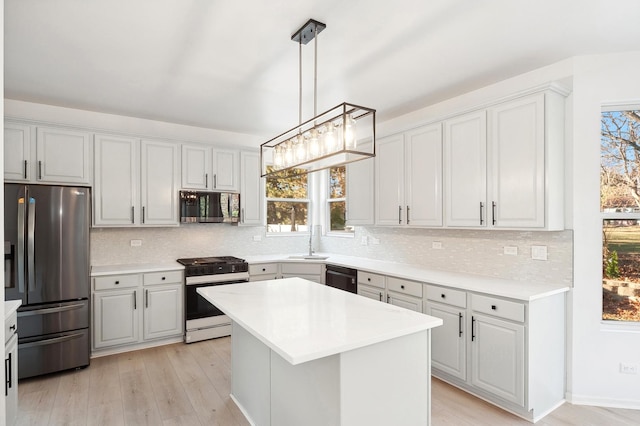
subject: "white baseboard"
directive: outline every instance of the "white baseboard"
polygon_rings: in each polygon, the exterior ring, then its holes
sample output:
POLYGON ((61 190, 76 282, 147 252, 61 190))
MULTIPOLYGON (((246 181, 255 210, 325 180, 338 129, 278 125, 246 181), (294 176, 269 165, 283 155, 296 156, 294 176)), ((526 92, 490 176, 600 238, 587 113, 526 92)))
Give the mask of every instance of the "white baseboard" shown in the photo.
POLYGON ((586 405, 612 408, 633 409, 640 409, 640 399, 618 399, 606 398, 583 395, 578 395, 570 393, 566 393, 566 400, 572 404, 577 405, 586 405))
POLYGON ((112 348, 100 349, 93 350, 89 358, 97 358, 105 356, 128 352, 137 350, 144 349, 176 343, 183 342, 184 340, 183 336, 181 335, 171 338, 163 339, 135 344, 129 345, 125 345, 112 348))

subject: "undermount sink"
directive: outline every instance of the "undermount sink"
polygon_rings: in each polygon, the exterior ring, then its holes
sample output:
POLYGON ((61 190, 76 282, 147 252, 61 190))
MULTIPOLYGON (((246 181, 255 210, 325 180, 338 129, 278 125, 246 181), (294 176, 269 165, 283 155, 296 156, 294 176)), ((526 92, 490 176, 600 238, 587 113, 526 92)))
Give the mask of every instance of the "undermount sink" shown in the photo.
POLYGON ((292 259, 312 260, 324 260, 328 258, 330 256, 316 255, 292 255, 287 258, 292 259))

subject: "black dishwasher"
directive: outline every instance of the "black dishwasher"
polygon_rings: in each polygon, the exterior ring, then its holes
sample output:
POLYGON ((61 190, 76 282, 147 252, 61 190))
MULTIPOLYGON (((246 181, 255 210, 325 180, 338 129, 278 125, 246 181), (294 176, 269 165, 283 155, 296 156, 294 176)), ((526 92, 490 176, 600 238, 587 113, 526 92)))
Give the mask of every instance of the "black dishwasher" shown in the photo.
POLYGON ((349 268, 332 265, 327 265, 326 270, 325 285, 336 288, 356 294, 357 292, 357 270, 349 268))

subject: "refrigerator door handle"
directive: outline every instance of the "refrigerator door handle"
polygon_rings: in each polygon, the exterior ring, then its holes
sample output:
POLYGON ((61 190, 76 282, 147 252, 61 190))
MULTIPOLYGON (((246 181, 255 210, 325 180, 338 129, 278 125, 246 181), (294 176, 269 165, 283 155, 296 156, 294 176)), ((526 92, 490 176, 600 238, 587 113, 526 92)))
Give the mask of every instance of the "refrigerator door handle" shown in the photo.
POLYGON ((29 196, 29 210, 27 220, 27 269, 28 286, 26 290, 31 291, 35 290, 35 261, 34 257, 35 249, 35 214, 36 200, 29 196))
POLYGON ((17 314, 18 317, 23 317, 39 315, 45 314, 62 312, 71 310, 80 309, 84 307, 85 305, 81 303, 77 304, 67 305, 62 306, 58 306, 42 308, 36 308, 28 310, 20 311, 17 314))
POLYGON ((44 340, 36 341, 27 343, 23 343, 19 345, 19 349, 24 349, 28 348, 48 345, 50 344, 59 343, 75 339, 83 336, 83 333, 78 333, 74 334, 58 337, 51 338, 44 340))
POLYGON ((25 198, 21 196, 18 200, 17 231, 18 235, 17 242, 17 273, 18 289, 20 293, 24 293, 25 283, 25 219, 26 213, 25 198))

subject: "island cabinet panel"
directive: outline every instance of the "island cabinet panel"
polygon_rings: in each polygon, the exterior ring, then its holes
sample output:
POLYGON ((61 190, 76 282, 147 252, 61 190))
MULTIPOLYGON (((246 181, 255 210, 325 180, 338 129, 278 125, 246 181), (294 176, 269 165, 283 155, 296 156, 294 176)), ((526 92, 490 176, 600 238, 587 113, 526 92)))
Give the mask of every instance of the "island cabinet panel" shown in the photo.
POLYGON ((427 284, 425 293, 424 313, 443 319, 443 326, 432 331, 433 342, 432 355, 433 375, 478 396, 530 421, 537 421, 564 402, 565 382, 565 293, 561 292, 527 301, 518 300, 427 284))

